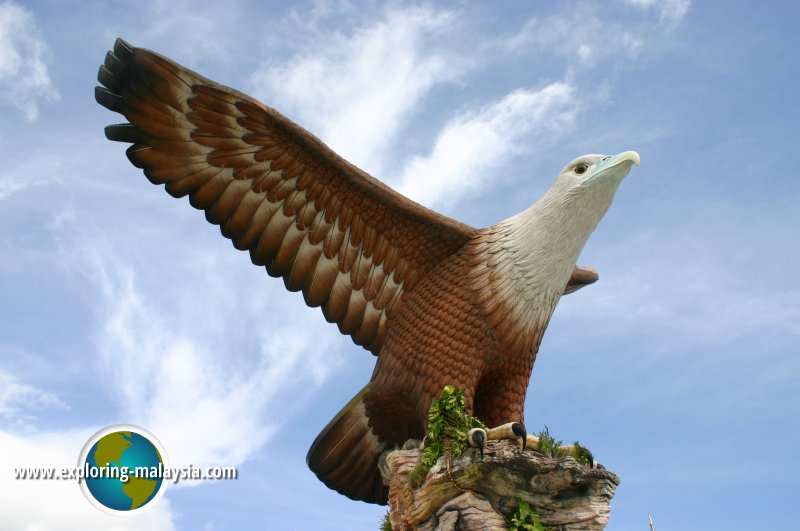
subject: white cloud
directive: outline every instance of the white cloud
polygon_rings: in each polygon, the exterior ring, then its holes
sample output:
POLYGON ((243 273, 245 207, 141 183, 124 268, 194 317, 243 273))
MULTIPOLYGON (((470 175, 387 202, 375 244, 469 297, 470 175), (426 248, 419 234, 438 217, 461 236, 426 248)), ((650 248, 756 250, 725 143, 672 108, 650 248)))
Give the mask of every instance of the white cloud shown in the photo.
POLYGON ((623 35, 622 42, 627 50, 629 55, 634 58, 639 55, 644 45, 642 38, 638 37, 626 32, 623 35))
MULTIPOLYGON (((707 227, 695 222, 689 224, 691 232, 663 230, 657 234, 638 232, 616 245, 603 246, 603 259, 610 264, 617 264, 613 272, 600 270, 601 282, 580 298, 570 296, 560 302, 559 311, 564 316, 581 314, 601 316, 606 333, 618 336, 628 335, 644 324, 663 333, 653 339, 661 344, 664 335, 680 334, 683 340, 693 345, 711 345, 732 344, 745 337, 758 338, 767 346, 773 338, 800 337, 800 308, 796 303, 798 290, 781 285, 780 274, 762 265, 758 266, 761 274, 758 283, 743 273, 743 264, 733 265, 726 260, 740 253, 739 249, 747 247, 757 231, 731 223, 726 229, 729 236, 727 242, 716 227, 707 227), (638 249, 635 257, 630 256, 630 249, 638 249)), ((718 219, 736 220, 735 210, 708 205, 707 209, 719 212, 718 219)), ((737 349, 744 356, 749 356, 748 352, 737 349)))
POLYGON ((163 498, 149 510, 135 516, 123 517, 106 514, 96 508, 86 499, 77 482, 64 480, 15 480, 14 467, 72 467, 76 465, 81 448, 93 433, 92 429, 80 429, 61 433, 39 433, 22 437, 0 430, 0 451, 3 457, 0 467, 0 491, 3 501, 2 528, 29 531, 52 530, 110 530, 119 531, 149 529, 169 531, 175 529, 174 516, 169 500, 163 498))
POLYGON ((0 3, 0 100, 16 107, 23 111, 28 121, 35 121, 39 115, 39 105, 41 101, 50 102, 59 100, 59 94, 52 84, 45 61, 47 47, 39 32, 34 16, 30 11, 11 2, 0 3))
POLYGON ((681 21, 687 12, 691 4, 691 0, 625 0, 630 4, 643 9, 653 9, 657 10, 661 19, 672 23, 676 23, 681 21))
POLYGON ((0 418, 6 418, 24 424, 31 412, 47 408, 67 409, 67 405, 53 394, 22 382, 10 373, 0 371, 0 418))
POLYGON ((52 184, 62 180, 61 175, 64 170, 63 158, 44 149, 37 149, 37 151, 29 156, 8 161, 0 177, 0 201, 3 201, 16 194, 29 188, 52 184))
POLYGON ((556 54, 562 57, 569 75, 608 65, 610 63, 624 67, 628 66, 628 60, 638 58, 644 50, 660 47, 665 41, 664 35, 680 22, 690 6, 690 0, 625 0, 629 4, 634 5, 643 13, 654 9, 658 14, 658 20, 648 20, 646 16, 632 24, 628 17, 620 17, 608 9, 592 4, 579 4, 568 14, 559 14, 539 19, 530 19, 514 33, 502 34, 485 45, 490 52, 530 57, 532 51, 541 52, 540 56, 556 54))
POLYGON ((138 11, 144 11, 147 22, 139 26, 141 33, 127 23, 119 27, 119 31, 133 32, 133 36, 119 35, 126 39, 136 39, 133 45, 148 47, 150 42, 159 42, 182 62, 193 64, 209 61, 224 62, 230 60, 237 43, 249 38, 234 29, 242 27, 242 13, 237 2, 200 2, 188 0, 157 0, 141 4, 136 4, 137 16, 142 16, 138 11))
POLYGON ((577 110, 574 87, 559 81, 539 90, 521 89, 512 92, 501 99, 475 112, 467 112, 451 120, 438 135, 430 155, 414 157, 407 163, 399 180, 399 192, 429 206, 439 203, 451 204, 461 197, 488 183, 498 179, 497 171, 503 164, 505 159, 537 143, 539 148, 547 144, 547 139, 562 132, 572 121, 577 110))
POLYGON ((581 44, 578 48, 578 57, 582 63, 590 63, 593 55, 594 51, 593 47, 587 44, 581 44))
POLYGON ((268 281, 264 273, 253 268, 253 272, 265 285, 254 290, 251 277, 232 281, 226 272, 234 262, 247 262, 244 255, 230 251, 223 257, 201 251, 191 252, 177 245, 154 251, 164 244, 154 243, 143 233, 131 244, 134 254, 149 256, 144 270, 137 269, 135 262, 124 259, 128 252, 112 242, 103 231, 80 234, 74 227, 81 220, 68 218, 52 228, 59 233, 61 263, 82 277, 89 290, 95 290, 99 324, 96 336, 96 358, 92 364, 118 404, 116 418, 142 425, 155 434, 164 445, 172 466, 237 466, 254 454, 302 401, 303 397, 315 390, 339 362, 336 345, 342 342, 336 328, 319 323, 324 330, 309 335, 308 315, 319 311, 305 307, 299 294, 285 293, 282 284, 268 281), (156 263, 167 263, 179 280, 152 270, 156 263), (295 298, 294 304, 282 299, 295 298))
MULTIPOLYGON (((592 78, 591 92, 587 92, 576 72, 640 55, 655 24, 638 25, 634 30, 584 5, 577 14, 528 20, 518 32, 502 36, 468 50, 447 48, 446 39, 437 40, 433 35, 462 32, 457 15, 427 7, 408 9, 388 9, 379 20, 347 32, 336 31, 325 25, 325 18, 331 14, 330 3, 316 3, 315 11, 304 18, 296 17, 298 36, 306 51, 276 65, 266 65, 252 77, 255 95, 279 108, 316 133, 338 153, 373 174, 398 187, 399 191, 429 206, 453 202, 493 181, 507 158, 531 145, 539 147, 565 129, 579 112, 578 102, 586 98, 604 99, 608 86, 592 78), (397 138, 424 96, 440 83, 461 81, 467 73, 489 67, 499 54, 529 54, 537 48, 568 57, 563 82, 552 83, 543 89, 519 88, 491 104, 463 109, 438 132, 431 153, 410 157, 399 172, 384 169, 397 147, 397 138), (579 32, 574 19, 580 18, 579 32)), ((676 0, 650 5, 677 22, 689 4, 676 0)))
POLYGON ((452 53, 437 41, 454 22, 454 14, 423 7, 387 10, 380 20, 346 34, 336 31, 318 32, 316 18, 310 18, 307 27, 300 29, 311 41, 310 51, 292 57, 278 65, 266 65, 252 77, 254 94, 296 118, 304 126, 311 129, 336 151, 362 168, 377 175, 383 174, 382 165, 392 147, 392 142, 422 97, 438 84, 454 80, 468 67, 470 61, 464 55, 452 53))
POLYGON ((0 178, 0 200, 2 200, 18 191, 19 191, 27 187, 25 183, 21 181, 5 178, 0 178))
POLYGON ((503 34, 486 44, 486 48, 492 53, 514 54, 529 57, 536 52, 556 53, 566 59, 567 70, 577 67, 592 67, 597 59, 614 53, 618 48, 618 37, 615 23, 603 20, 591 12, 581 12, 566 16, 553 16, 542 19, 530 19, 515 33, 503 34), (576 29, 576 19, 581 21, 576 29))

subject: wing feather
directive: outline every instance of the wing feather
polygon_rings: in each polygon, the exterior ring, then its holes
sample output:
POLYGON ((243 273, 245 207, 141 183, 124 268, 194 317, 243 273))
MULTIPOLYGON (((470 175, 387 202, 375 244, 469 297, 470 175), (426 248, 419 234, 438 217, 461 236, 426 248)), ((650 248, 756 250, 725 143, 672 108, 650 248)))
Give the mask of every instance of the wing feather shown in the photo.
POLYGON ((452 254, 477 233, 474 229, 413 203, 339 157, 315 137, 270 108, 237 91, 221 86, 159 55, 118 40, 98 71, 97 102, 122 115, 130 122, 106 127, 107 138, 133 144, 126 153, 133 165, 142 169, 151 183, 164 185, 170 196, 189 196, 190 204, 205 211, 207 220, 217 225, 238 250, 249 250, 252 263, 265 266, 270 275, 283 277, 288 290, 302 291, 307 305, 321 308, 327 320, 335 323, 358 344, 377 354, 386 330, 402 302, 402 294, 410 291, 437 264, 452 254))

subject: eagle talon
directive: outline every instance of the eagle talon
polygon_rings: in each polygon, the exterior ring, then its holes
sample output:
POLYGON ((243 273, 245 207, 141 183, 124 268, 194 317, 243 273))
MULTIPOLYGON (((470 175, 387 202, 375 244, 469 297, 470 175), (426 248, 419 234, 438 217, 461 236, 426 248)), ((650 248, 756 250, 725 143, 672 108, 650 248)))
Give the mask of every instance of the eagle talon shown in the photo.
POLYGON ((512 433, 516 436, 522 438, 521 448, 523 452, 526 448, 527 440, 527 431, 523 423, 513 423, 511 427, 512 433))
MULTIPOLYGON (((517 422, 513 422, 492 428, 486 431, 486 439, 489 440, 512 439, 521 439, 521 447, 523 452, 527 448, 529 441, 527 440, 533 436, 527 434, 527 431, 523 423, 517 422)), ((538 440, 534 441, 534 446, 538 440)))
POLYGON ((487 439, 487 435, 486 431, 481 428, 474 428, 469 431, 468 436, 468 441, 470 446, 479 448, 481 459, 483 459, 484 455, 484 451, 485 443, 487 439))

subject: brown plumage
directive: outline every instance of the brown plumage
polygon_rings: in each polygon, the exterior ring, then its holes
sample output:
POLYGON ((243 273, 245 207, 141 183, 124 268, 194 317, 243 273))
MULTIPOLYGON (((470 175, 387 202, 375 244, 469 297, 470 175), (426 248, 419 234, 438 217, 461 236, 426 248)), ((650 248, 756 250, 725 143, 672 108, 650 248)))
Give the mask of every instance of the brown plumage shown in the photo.
MULTIPOLYGON (((376 467, 381 452, 412 437, 422 437, 428 406, 446 384, 460 385, 474 414, 490 425, 523 420, 523 406, 529 378, 541 337, 559 297, 598 280, 593 269, 574 267, 577 254, 605 208, 579 232, 577 250, 567 252, 543 272, 536 264, 536 249, 528 253, 536 224, 522 214, 491 228, 478 230, 429 210, 404 197, 336 155, 318 139, 272 109, 239 92, 217 84, 161 56, 118 40, 99 71, 95 98, 102 105, 125 116, 129 123, 106 127, 108 139, 132 143, 126 155, 155 184, 163 184, 171 196, 188 198, 239 250, 248 250, 253 264, 265 266, 269 275, 282 278, 289 291, 302 291, 307 305, 321 308, 326 319, 378 358, 371 381, 314 440, 307 463, 326 485, 352 498, 386 504, 387 493, 376 467)), ((574 223, 570 220, 553 224, 557 228, 574 223)), ((540 217, 551 211, 542 206, 540 217)))

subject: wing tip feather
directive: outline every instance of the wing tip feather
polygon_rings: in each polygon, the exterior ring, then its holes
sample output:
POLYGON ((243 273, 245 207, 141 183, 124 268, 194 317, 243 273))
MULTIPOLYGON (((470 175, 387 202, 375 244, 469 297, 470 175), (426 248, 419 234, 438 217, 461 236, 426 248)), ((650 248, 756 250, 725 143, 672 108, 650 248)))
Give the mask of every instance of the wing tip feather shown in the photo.
POLYGON ((131 57, 135 52, 136 48, 126 41, 120 37, 117 37, 114 43, 113 51, 116 56, 121 57, 131 57))
POLYGON ((96 86, 95 89, 95 100, 104 107, 114 112, 117 112, 121 114, 124 109, 124 101, 122 97, 115 93, 104 87, 96 86))
POLYGON ((104 128, 104 132, 107 139, 113 141, 131 143, 136 143, 141 141, 141 137, 140 130, 132 124, 128 123, 118 124, 109 125, 104 128))

